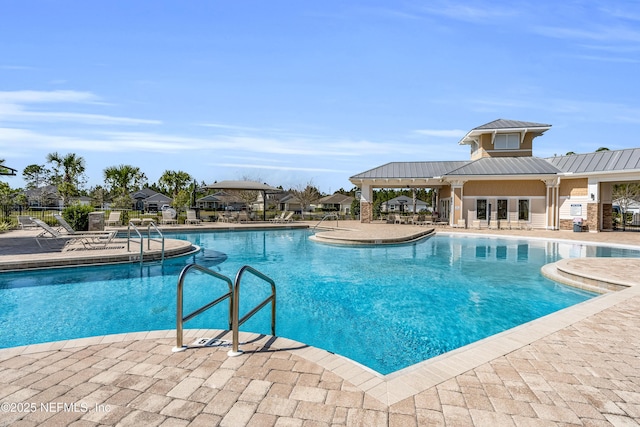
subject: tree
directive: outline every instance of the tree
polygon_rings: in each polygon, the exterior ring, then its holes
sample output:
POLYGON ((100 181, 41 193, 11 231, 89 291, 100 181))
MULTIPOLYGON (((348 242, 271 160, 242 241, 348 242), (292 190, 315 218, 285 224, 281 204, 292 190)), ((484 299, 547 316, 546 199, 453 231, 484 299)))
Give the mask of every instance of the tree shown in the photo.
POLYGON ((186 190, 193 179, 188 173, 181 171, 177 171, 165 170, 159 179, 158 183, 161 188, 163 188, 164 192, 174 198, 178 195, 179 191, 186 190))
POLYGON ((630 204, 640 200, 640 184, 636 183, 626 183, 624 184, 614 184, 612 190, 612 197, 614 202, 618 203, 623 214, 624 215, 627 211, 630 204))
POLYGON ((110 192, 112 192, 115 197, 121 199, 121 203, 125 197, 129 197, 129 193, 132 191, 138 190, 146 183, 147 179, 144 173, 137 167, 122 164, 118 166, 113 166, 105 168, 103 172, 105 181, 110 192))
POLYGON ((58 188, 58 191, 62 199, 63 205, 67 204, 70 198, 78 194, 80 187, 87 181, 84 175, 85 167, 85 162, 83 158, 72 153, 62 156, 55 152, 47 155, 47 162, 53 164, 53 169, 50 178, 50 182, 58 188))
POLYGON ((91 199, 91 205, 95 207, 103 208, 105 204, 107 197, 107 192, 105 188, 101 186, 95 186, 89 190, 89 195, 91 199))
POLYGON ((606 147, 601 147, 596 150, 594 151, 596 152, 607 151, 611 151, 606 147))
POLYGON ((36 189, 40 187, 50 180, 51 171, 43 165, 32 164, 25 167, 22 174, 24 180, 26 184, 26 189, 36 189))
POLYGON ((172 205, 177 211, 186 210, 189 206, 191 198, 189 191, 185 190, 180 190, 173 198, 172 205))
POLYGON ((320 191, 315 187, 311 181, 304 185, 300 185, 295 188, 290 190, 292 193, 300 203, 302 208, 302 215, 304 219, 304 214, 308 209, 311 203, 317 200, 322 197, 320 191))

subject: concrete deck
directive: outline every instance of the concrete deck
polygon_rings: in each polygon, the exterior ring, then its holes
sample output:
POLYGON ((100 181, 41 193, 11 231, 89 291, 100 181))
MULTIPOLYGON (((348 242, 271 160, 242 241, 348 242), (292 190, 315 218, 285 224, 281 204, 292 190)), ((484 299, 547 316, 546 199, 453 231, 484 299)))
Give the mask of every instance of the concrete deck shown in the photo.
MULTIPOLYGON (((339 356, 286 339, 242 334, 244 355, 228 359, 226 346, 192 349, 179 353, 170 352, 175 343, 175 330, 90 338, 0 350, 0 425, 197 425, 314 426, 318 425, 409 426, 436 425, 523 426, 627 426, 640 425, 640 274, 640 262, 627 259, 575 259, 562 261, 549 272, 591 286, 604 282, 620 289, 387 376, 382 376, 339 356)), ((582 233, 535 231, 490 231, 494 234, 621 244, 640 247, 640 233, 582 233)), ((340 226, 371 233, 372 238, 414 234, 414 226, 348 223, 340 222, 340 226)), ((200 337, 230 338, 226 331, 188 330, 186 344, 200 337)), ((474 233, 489 234, 485 229, 474 233)))

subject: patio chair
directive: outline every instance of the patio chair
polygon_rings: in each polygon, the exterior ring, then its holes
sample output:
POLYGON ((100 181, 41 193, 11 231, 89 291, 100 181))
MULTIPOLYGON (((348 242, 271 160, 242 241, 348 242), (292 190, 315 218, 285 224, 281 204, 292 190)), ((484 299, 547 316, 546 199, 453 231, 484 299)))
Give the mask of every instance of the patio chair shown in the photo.
POLYGON ((452 227, 455 228, 461 228, 466 229, 466 220, 464 219, 458 219, 457 223, 453 224, 452 227))
POLYGON ((187 210, 186 215, 185 224, 190 224, 201 225, 201 220, 196 217, 196 211, 194 210, 187 210))
POLYGON ((18 223, 22 229, 29 228, 34 228, 39 227, 35 224, 30 216, 22 215, 18 215, 17 220, 18 218, 18 223))
POLYGON ((289 212, 286 217, 279 221, 281 223, 285 223, 292 222, 293 220, 292 218, 294 214, 293 210, 292 212, 289 212))
POLYGON ((240 222, 249 222, 250 220, 250 218, 247 212, 246 211, 242 211, 238 214, 237 221, 240 222))
POLYGON ((270 222, 274 222, 276 223, 280 221, 284 218, 287 213, 286 211, 282 211, 281 215, 279 217, 277 216, 271 219, 270 218, 270 222))
POLYGON ((63 234, 47 224, 43 221, 36 219, 32 219, 36 225, 42 229, 43 231, 35 237, 36 241, 40 247, 42 247, 41 240, 65 240, 63 249, 69 245, 76 242, 82 243, 83 247, 86 249, 93 249, 101 247, 105 248, 113 239, 116 235, 116 231, 112 231, 93 233, 82 233, 78 232, 74 234, 63 234))
POLYGON ((105 232, 101 231, 77 231, 59 214, 55 214, 53 215, 62 229, 64 229, 69 235, 88 234, 94 234, 98 233, 105 234, 105 232))
POLYGON ((110 226, 117 226, 121 225, 121 211, 111 211, 107 220, 105 220, 105 225, 110 226))
POLYGON ((178 223, 177 218, 176 220, 173 216, 173 212, 170 210, 163 210, 162 213, 162 217, 161 224, 164 225, 177 225, 178 223))

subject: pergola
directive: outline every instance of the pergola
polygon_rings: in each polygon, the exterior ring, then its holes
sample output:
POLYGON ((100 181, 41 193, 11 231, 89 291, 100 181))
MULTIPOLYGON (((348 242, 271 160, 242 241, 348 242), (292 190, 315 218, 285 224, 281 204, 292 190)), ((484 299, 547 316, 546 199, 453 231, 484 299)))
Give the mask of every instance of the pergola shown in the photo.
POLYGON ((11 176, 16 176, 17 170, 10 167, 4 165, 0 165, 0 175, 11 176))
POLYGON ((279 189, 268 185, 267 184, 254 181, 238 180, 225 180, 201 187, 207 189, 226 190, 249 191, 258 191, 262 192, 264 204, 263 215, 263 220, 266 220, 266 207, 267 193, 277 193, 283 191, 279 189))

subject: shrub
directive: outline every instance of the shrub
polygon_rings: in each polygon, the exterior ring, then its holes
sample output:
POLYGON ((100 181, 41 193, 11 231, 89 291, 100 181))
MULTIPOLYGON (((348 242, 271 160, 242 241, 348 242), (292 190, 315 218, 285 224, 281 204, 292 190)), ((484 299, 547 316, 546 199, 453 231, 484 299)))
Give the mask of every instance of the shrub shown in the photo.
POLYGON ((62 215, 67 222, 71 225, 71 227, 78 231, 87 231, 89 223, 89 213, 93 211, 93 207, 78 204, 74 204, 63 209, 62 215))

